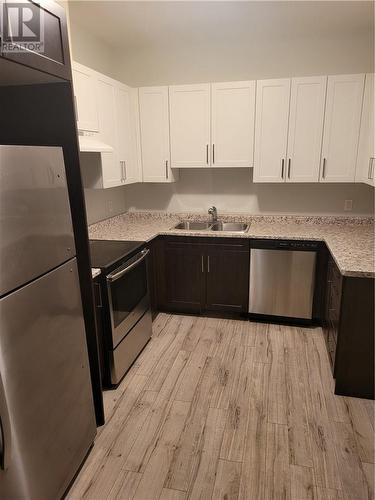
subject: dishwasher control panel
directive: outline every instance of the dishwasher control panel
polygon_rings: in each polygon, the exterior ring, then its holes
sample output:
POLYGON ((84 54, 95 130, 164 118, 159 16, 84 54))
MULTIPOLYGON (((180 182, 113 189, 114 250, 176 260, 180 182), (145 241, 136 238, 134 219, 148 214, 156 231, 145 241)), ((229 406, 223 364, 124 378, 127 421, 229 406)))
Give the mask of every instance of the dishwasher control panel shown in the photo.
POLYGON ((250 248, 280 249, 300 250, 315 251, 319 249, 322 243, 319 241, 313 241, 305 240, 307 241, 295 240, 287 240, 267 239, 263 239, 255 240, 255 239, 250 242, 250 248))

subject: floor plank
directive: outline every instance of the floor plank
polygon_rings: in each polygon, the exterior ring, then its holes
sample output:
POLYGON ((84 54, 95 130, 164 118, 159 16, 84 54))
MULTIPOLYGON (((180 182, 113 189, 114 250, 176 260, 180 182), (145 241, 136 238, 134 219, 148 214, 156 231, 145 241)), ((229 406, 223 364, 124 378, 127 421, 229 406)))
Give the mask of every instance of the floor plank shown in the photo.
POLYGON ((212 385, 214 382, 214 363, 212 358, 207 358, 202 374, 195 393, 193 401, 189 403, 190 407, 184 428, 177 446, 174 452, 173 460, 170 468, 165 486, 172 489, 187 491, 192 478, 196 473, 203 447, 207 416, 209 409, 210 399, 212 396, 212 385))
POLYGON ((215 482, 216 472, 221 444, 227 416, 226 410, 209 408, 206 423, 202 451, 199 456, 199 462, 193 477, 191 477, 188 492, 188 498, 191 500, 206 499, 210 499, 211 497, 215 482))
POLYGON ((304 382, 305 364, 303 356, 298 364, 294 362, 287 365, 285 373, 286 387, 286 398, 287 418, 289 441, 289 459, 291 464, 307 467, 313 467, 311 448, 311 440, 307 418, 307 394, 304 382))
POLYGON ((375 472, 375 468, 374 464, 362 463, 362 467, 366 481, 368 498, 369 500, 373 500, 375 497, 374 478, 375 472))
POLYGON ((354 430, 354 434, 357 445, 359 456, 362 461, 368 463, 374 463, 374 441, 373 436, 374 430, 368 414, 365 407, 362 402, 355 398, 346 398, 350 417, 350 422, 354 430))
POLYGON ((314 500, 314 477, 312 468, 294 465, 290 465, 291 483, 291 500, 314 500))
POLYGON ((185 402, 175 401, 171 404, 171 409, 165 422, 159 438, 147 464, 141 480, 133 498, 136 500, 155 500, 159 498, 162 492, 166 476, 173 459, 173 451, 178 441, 189 411, 189 404, 185 402))
POLYGON ((237 462, 233 462, 219 459, 216 478, 212 500, 237 500, 239 495, 239 491, 241 471, 241 464, 237 462))
POLYGON ((330 489, 318 487, 314 487, 314 499, 317 500, 344 500, 344 496, 342 491, 333 489, 330 489))
POLYGON ((159 498, 159 500, 183 500, 187 497, 186 496, 185 492, 164 488, 163 488, 162 492, 159 498))
POLYGON ((247 347, 243 357, 242 362, 239 381, 233 388, 229 403, 227 423, 224 432, 222 447, 220 454, 220 458, 231 461, 241 462, 243 458, 246 442, 246 433, 249 414, 249 402, 252 383, 251 375, 254 361, 255 349, 252 347, 247 347))
POLYGON ((367 483, 360 460, 352 427, 348 424, 342 423, 334 423, 333 427, 335 447, 338 460, 340 476, 344 493, 345 499, 349 500, 368 499, 368 490, 367 483))
POLYGON ((291 496, 291 477, 289 459, 288 434, 286 426, 282 425, 267 423, 267 440, 266 463, 266 474, 265 499, 271 499, 290 500, 291 496))
POLYGON ((127 458, 125 465, 125 469, 137 472, 142 472, 144 471, 167 416, 173 400, 173 396, 177 389, 180 378, 187 361, 189 354, 181 350, 176 358, 169 375, 158 394, 150 411, 149 417, 145 422, 141 429, 127 458))
POLYGON ((334 396, 334 384, 321 329, 273 325, 243 321, 163 314, 159 314, 153 324, 153 337, 137 361, 117 388, 104 394, 106 423, 98 432, 94 446, 67 496, 67 500, 207 500, 212 499, 271 500, 357 500, 374 499, 374 401, 334 396))
POLYGON ((239 498, 243 500, 252 499, 263 499, 264 495, 266 479, 266 456, 267 434, 267 401, 268 379, 269 371, 267 365, 262 363, 253 363, 252 380, 253 384, 251 389, 249 405, 250 405, 248 425, 246 435, 246 443, 241 475, 239 498))

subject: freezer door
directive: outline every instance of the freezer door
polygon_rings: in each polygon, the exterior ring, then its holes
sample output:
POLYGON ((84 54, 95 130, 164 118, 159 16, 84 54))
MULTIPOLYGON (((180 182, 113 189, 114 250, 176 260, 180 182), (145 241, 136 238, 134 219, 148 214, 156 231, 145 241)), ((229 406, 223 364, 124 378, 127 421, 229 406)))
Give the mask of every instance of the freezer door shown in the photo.
POLYGON ((249 308, 250 313, 302 319, 311 319, 314 293, 316 252, 283 250, 259 249, 251 249, 250 258, 250 275, 249 308))
POLYGON ((61 498, 92 444, 96 431, 96 426, 88 363, 88 359, 76 261, 72 259, 55 270, 10 294, 0 300, 0 418, 2 438, 0 442, 0 499, 54 500, 61 498))
POLYGON ((73 257, 75 253, 73 232, 66 180, 62 148, 58 147, 24 146, 0 146, 0 296, 38 277, 73 257))

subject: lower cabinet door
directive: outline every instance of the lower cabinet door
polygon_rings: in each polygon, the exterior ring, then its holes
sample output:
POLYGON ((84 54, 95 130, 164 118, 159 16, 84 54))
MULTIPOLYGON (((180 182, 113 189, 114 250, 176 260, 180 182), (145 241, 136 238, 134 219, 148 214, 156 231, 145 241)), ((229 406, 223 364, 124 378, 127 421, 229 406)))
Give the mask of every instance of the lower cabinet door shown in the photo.
POLYGON ((248 308, 249 261, 249 248, 240 244, 238 245, 222 245, 207 249, 206 280, 206 286, 205 309, 209 311, 218 311, 239 313, 246 312, 248 308))
POLYGON ((202 247, 198 245, 179 243, 171 243, 167 242, 165 246, 165 302, 164 306, 169 310, 184 312, 200 312, 202 308, 204 285, 204 253, 202 247))

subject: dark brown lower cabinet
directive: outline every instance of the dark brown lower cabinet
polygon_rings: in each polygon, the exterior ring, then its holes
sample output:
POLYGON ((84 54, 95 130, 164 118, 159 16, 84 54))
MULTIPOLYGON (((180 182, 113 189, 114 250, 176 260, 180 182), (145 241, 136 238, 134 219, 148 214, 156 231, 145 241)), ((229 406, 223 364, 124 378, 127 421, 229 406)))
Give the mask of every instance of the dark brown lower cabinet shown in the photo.
POLYGON ((323 320, 323 330, 335 380, 335 393, 340 395, 353 396, 374 399, 374 279, 368 278, 342 276, 333 259, 329 256, 327 272, 325 316, 323 320))
POLYGON ((186 312, 200 312, 203 306, 204 274, 203 270, 204 262, 204 250, 202 246, 198 244, 189 244, 181 242, 167 242, 165 244, 164 254, 165 264, 164 273, 165 271, 165 286, 164 305, 172 310, 186 312))
POLYGON ((158 293, 157 286, 158 288, 157 277, 157 263, 158 255, 157 250, 159 241, 158 239, 154 239, 147 244, 147 248, 148 248, 150 252, 148 260, 148 281, 150 300, 150 305, 152 317, 153 321, 158 313, 158 306, 157 299, 158 293))
POLYGON ((158 268, 158 304, 160 310, 180 312, 192 312, 201 313, 207 311, 218 312, 243 313, 247 311, 248 299, 249 259, 249 245, 248 240, 235 239, 197 238, 181 237, 177 238, 166 238, 160 241, 157 254, 158 268))
POLYGON ((206 247, 206 280, 205 309, 211 311, 220 311, 237 312, 242 313, 247 312, 248 306, 249 272, 249 247, 240 243, 213 245, 210 247, 206 247))
POLYGON ((325 316, 323 324, 323 331, 330 360, 333 372, 334 374, 338 334, 341 303, 342 281, 342 277, 335 263, 330 256, 328 260, 327 273, 326 304, 325 311, 325 316))

